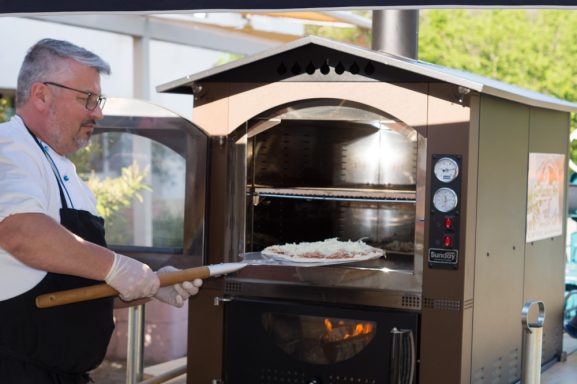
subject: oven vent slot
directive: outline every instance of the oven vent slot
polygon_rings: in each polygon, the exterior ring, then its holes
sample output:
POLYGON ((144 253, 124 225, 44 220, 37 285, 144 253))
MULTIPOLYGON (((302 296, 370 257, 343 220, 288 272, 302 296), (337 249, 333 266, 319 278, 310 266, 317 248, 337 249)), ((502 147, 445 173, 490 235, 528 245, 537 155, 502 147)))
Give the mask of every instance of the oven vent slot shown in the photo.
POLYGON ((416 309, 420 309, 421 305, 421 302, 420 297, 416 296, 402 296, 401 301, 401 303, 402 307, 406 307, 416 309))
POLYGON ((237 294, 242 292, 242 284, 240 283, 230 282, 226 282, 225 285, 224 290, 226 294, 237 294))
POLYGON ((376 384, 376 380, 372 379, 362 378, 358 377, 340 376, 336 375, 331 375, 330 374, 328 383, 331 384, 352 384, 350 383, 359 384, 376 384))
POLYGON ((280 383, 291 384, 306 384, 311 381, 306 380, 305 372, 301 372, 294 370, 287 370, 277 369, 266 368, 262 369, 261 368, 259 384, 276 384, 280 383))
POLYGON ((369 61, 365 63, 354 61, 351 63, 344 63, 339 60, 336 64, 331 65, 331 60, 329 58, 325 58, 325 60, 321 62, 312 62, 314 61, 288 63, 282 62, 277 66, 276 71, 278 75, 285 75, 290 72, 293 75, 307 74, 312 75, 318 71, 324 75, 328 75, 331 71, 331 66, 334 67, 333 72, 338 75, 342 75, 346 72, 355 75, 361 74, 368 75, 372 75, 375 71, 375 65, 369 61))
POLYGON ((449 310, 458 311, 462 308, 460 300, 445 299, 441 299, 423 298, 423 306, 424 308, 444 310, 449 310))
MULTIPOLYGON (((259 384, 307 384, 313 382, 314 377, 304 372, 295 370, 288 370, 269 368, 263 368, 260 372, 260 377, 259 384)), ((333 375, 328 376, 327 384, 377 384, 376 380, 374 379, 342 375, 333 375)))

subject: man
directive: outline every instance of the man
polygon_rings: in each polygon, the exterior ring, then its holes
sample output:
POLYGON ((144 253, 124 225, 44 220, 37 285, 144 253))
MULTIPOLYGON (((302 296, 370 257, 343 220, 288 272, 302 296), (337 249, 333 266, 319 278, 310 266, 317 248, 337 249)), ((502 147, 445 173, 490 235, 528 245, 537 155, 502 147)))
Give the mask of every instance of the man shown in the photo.
POLYGON ((34 300, 39 294, 96 284, 104 281, 116 289, 123 302, 152 297, 180 307, 188 297, 197 293, 202 281, 198 280, 159 289, 159 277, 145 264, 108 250, 104 238, 103 220, 96 216, 94 196, 76 174, 74 165, 65 157, 88 144, 97 120, 102 118, 102 109, 105 99, 101 96, 100 75, 110 73, 109 65, 93 53, 64 41, 45 39, 40 41, 27 52, 18 77, 16 100, 16 116, 0 127, 0 382, 7 384, 84 383, 90 381, 87 372, 98 366, 104 357, 113 328, 113 299, 102 299, 46 309, 36 309, 34 300))

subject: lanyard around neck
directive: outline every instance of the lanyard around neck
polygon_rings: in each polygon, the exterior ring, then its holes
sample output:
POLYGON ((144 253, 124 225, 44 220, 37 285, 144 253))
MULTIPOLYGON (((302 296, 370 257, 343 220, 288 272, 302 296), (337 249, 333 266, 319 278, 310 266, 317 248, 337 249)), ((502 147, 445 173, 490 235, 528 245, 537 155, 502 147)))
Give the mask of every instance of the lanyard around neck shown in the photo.
POLYGON ((70 203, 70 205, 74 210, 74 205, 72 201, 69 193, 66 187, 63 182, 58 168, 49 153, 47 146, 42 145, 38 138, 32 133, 28 127, 26 128, 46 157, 53 172, 57 180, 58 185, 62 204, 62 208, 68 208, 64 194, 65 193, 67 198, 70 203))

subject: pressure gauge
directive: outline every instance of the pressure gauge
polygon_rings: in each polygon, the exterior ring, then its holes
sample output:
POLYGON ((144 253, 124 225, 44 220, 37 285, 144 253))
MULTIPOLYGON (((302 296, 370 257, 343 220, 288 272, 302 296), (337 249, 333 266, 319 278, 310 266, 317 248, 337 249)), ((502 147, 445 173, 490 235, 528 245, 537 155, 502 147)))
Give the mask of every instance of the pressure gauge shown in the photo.
POLYGON ((442 182, 448 183, 456 179, 459 173, 459 167, 457 162, 451 158, 447 157, 442 157, 435 163, 434 168, 434 173, 437 179, 442 182))
POLYGON ((457 207, 458 201, 458 197, 455 191, 451 190, 453 189, 443 187, 439 189, 434 193, 433 200, 433 204, 436 209, 441 212, 448 212, 452 210, 457 207))

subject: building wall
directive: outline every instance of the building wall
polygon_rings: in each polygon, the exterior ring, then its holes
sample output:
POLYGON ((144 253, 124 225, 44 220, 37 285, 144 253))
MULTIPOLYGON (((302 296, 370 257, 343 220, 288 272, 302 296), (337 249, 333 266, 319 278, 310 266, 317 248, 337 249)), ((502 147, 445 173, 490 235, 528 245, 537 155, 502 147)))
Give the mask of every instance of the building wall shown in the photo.
MULTIPOLYGON (((0 44, 0 89, 15 90, 19 67, 29 47, 42 38, 51 38, 67 40, 84 47, 98 54, 111 65, 112 75, 102 77, 102 88, 105 95, 117 97, 134 97, 134 66, 143 64, 134 62, 133 47, 133 40, 131 36, 70 26, 43 21, 13 17, 2 17, 0 24, 0 36, 3 37, 0 44)), ((213 67, 226 53, 156 41, 150 41, 150 80, 149 100, 186 117, 190 118, 193 100, 190 95, 160 94, 154 88, 160 84, 213 67)))

